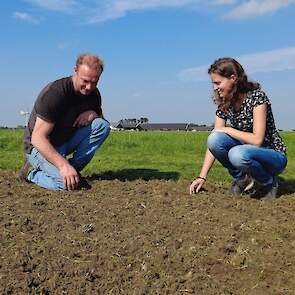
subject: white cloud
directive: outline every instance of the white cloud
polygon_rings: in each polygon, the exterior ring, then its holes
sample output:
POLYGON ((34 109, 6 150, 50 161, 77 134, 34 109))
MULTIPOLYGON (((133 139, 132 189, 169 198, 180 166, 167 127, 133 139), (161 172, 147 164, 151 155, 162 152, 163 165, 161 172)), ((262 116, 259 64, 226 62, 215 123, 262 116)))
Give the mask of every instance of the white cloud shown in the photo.
POLYGON ((165 7, 167 8, 184 7, 190 5, 196 4, 200 0, 148 0, 150 1, 142 0, 110 0, 103 3, 99 5, 96 15, 91 18, 88 22, 100 22, 108 20, 115 19, 125 16, 128 12, 135 11, 141 11, 145 10, 156 9, 165 7))
POLYGON ((69 12, 73 11, 74 8, 78 6, 78 2, 74 0, 24 0, 36 6, 37 6, 50 10, 58 11, 69 12))
POLYGON ((212 4, 222 5, 226 5, 233 4, 237 2, 237 0, 214 0, 216 1, 212 1, 212 4))
POLYGON ((246 69, 248 73, 267 72, 281 71, 295 69, 295 47, 288 47, 290 48, 285 48, 253 54, 245 55, 239 57, 238 59, 241 63, 245 65, 245 69, 246 69))
POLYGON ((68 48, 69 46, 69 44, 65 42, 62 42, 57 44, 57 48, 60 50, 64 50, 68 48))
POLYGON ((243 3, 235 8, 224 16, 226 18, 231 19, 244 18, 248 17, 273 13, 282 8, 286 7, 290 5, 295 4, 295 0, 250 0, 243 3))
POLYGON ((195 67, 182 70, 178 75, 179 79, 183 81, 206 81, 208 80, 208 76, 207 72, 209 67, 209 65, 204 65, 196 67, 195 67))
POLYGON ((136 92, 134 92, 130 95, 133 97, 138 98, 136 97, 141 97, 142 95, 142 93, 138 91, 136 92))
POLYGON ((74 0, 23 0, 35 6, 45 9, 69 13, 79 16, 85 19, 90 23, 102 22, 123 17, 131 12, 169 8, 179 8, 194 9, 202 7, 223 6, 235 7, 223 17, 229 19, 243 18, 271 13, 295 3, 295 0, 86 0, 82 1, 74 0))
POLYGON ((87 18, 89 23, 102 22, 123 17, 130 12, 137 11, 152 10, 164 8, 196 8, 200 6, 217 6, 228 5, 236 3, 239 0, 86 0, 82 1, 74 0, 23 0, 35 6, 45 9, 75 14, 87 18))
POLYGON ((39 24, 40 22, 40 20, 25 12, 21 12, 17 11, 13 13, 13 18, 23 21, 24 21, 34 24, 39 24))
POLYGON ((194 0, 152 0, 148 1, 144 0, 97 0, 88 1, 64 0, 24 0, 27 2, 35 6, 40 7, 44 9, 58 11, 67 13, 69 12, 84 16, 88 15, 88 22, 101 22, 122 17, 126 15, 129 11, 138 10, 142 10, 154 8, 164 6, 181 6, 185 4, 190 2, 194 2, 194 0))
MULTIPOLYGON (((263 52, 245 55, 236 58, 243 66, 247 74, 259 73, 264 72, 269 72, 291 70, 295 69, 295 47, 285 48, 279 49, 263 52)), ((180 80, 185 81, 208 81, 208 76, 207 71, 210 65, 204 65, 196 67, 187 69, 180 72, 178 76, 180 80)))

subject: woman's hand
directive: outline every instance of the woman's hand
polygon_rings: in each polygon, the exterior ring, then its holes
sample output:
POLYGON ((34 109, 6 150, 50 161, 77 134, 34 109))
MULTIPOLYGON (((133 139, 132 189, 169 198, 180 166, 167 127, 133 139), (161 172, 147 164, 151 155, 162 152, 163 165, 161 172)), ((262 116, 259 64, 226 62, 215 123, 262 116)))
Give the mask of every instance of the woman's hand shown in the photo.
POLYGON ((232 127, 217 127, 219 128, 214 128, 214 131, 219 132, 223 132, 230 135, 231 134, 229 134, 232 129, 232 127))
POLYGON ((189 190, 191 195, 192 194, 198 193, 204 184, 206 180, 207 179, 199 177, 195 179, 191 184, 189 190))

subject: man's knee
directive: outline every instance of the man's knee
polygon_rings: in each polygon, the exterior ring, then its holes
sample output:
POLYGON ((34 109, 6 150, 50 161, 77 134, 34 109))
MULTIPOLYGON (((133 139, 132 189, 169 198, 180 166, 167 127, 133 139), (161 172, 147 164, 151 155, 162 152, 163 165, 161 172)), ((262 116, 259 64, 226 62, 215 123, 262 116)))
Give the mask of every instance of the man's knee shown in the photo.
POLYGON ((54 185, 53 186, 53 190, 66 190, 63 179, 61 178, 57 178, 59 179, 54 179, 53 181, 54 185))
POLYGON ((29 172, 27 179, 28 181, 36 184, 41 187, 48 189, 57 191, 60 190, 65 190, 65 188, 63 178, 57 173, 52 174, 54 175, 49 175, 45 172, 41 170, 37 169, 34 169, 29 172))
POLYGON ((110 123, 104 119, 100 118, 97 118, 93 120, 91 125, 92 133, 96 134, 98 133, 104 135, 106 138, 109 134, 110 130, 110 123))

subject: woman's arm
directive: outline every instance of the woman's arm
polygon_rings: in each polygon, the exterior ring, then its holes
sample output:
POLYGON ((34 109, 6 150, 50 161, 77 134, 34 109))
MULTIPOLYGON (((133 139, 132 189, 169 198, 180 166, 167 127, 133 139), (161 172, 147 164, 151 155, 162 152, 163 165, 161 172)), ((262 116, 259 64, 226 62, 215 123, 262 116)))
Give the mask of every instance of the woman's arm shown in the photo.
MULTIPOLYGON (((192 182, 189 189, 190 193, 191 194, 199 192, 199 191, 205 182, 207 178, 209 172, 215 160, 215 158, 209 150, 207 148, 206 152, 201 170, 198 177, 192 182)), ((225 124, 225 120, 220 118, 217 115, 215 119, 214 129, 224 128, 225 124)))
POLYGON ((266 127, 266 122, 267 106, 265 103, 258 106, 254 107, 253 114, 253 132, 248 132, 240 131, 231 127, 223 127, 215 128, 215 131, 221 131, 228 134, 229 135, 236 139, 248 144, 251 144, 259 147, 263 144, 264 140, 266 127))

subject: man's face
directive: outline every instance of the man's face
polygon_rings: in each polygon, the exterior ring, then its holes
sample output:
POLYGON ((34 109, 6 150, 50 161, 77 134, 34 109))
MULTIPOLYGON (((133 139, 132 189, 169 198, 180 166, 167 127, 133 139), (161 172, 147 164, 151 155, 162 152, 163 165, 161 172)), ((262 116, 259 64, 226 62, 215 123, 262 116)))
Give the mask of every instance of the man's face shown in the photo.
POLYGON ((73 80, 75 91, 83 95, 87 95, 91 93, 96 87, 101 74, 101 72, 98 73, 96 70, 92 69, 86 65, 82 64, 77 68, 74 69, 73 80))

